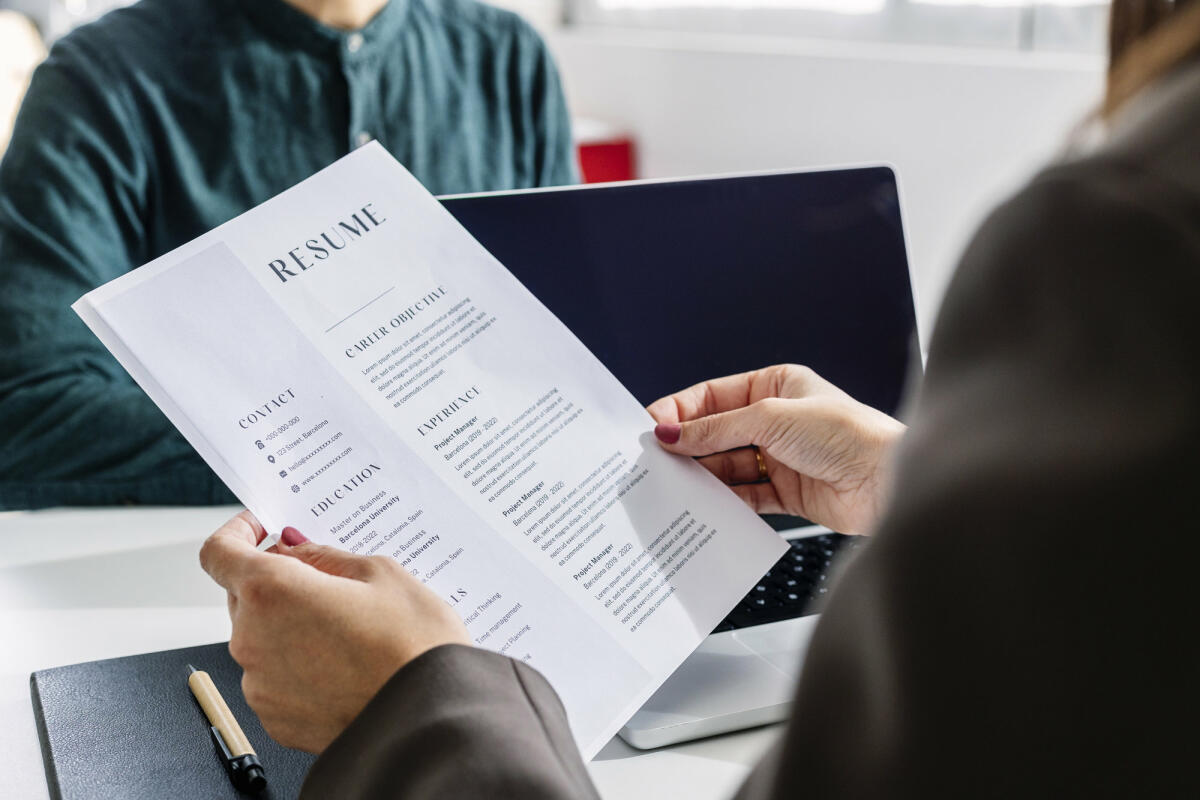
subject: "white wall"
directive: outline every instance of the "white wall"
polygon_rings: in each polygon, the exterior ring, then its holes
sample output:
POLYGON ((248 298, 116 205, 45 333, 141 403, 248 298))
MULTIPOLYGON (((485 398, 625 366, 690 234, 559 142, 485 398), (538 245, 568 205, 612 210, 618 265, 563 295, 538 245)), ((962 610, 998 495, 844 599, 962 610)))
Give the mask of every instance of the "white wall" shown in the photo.
POLYGON ((900 177, 923 335, 927 336, 944 286, 968 237, 986 211, 1059 149, 1067 131, 1096 103, 1103 80, 1103 63, 1096 57, 977 51, 711 35, 566 29, 550 36, 575 114, 620 123, 637 136, 643 177, 664 177, 732 171, 882 161, 895 165, 900 177))

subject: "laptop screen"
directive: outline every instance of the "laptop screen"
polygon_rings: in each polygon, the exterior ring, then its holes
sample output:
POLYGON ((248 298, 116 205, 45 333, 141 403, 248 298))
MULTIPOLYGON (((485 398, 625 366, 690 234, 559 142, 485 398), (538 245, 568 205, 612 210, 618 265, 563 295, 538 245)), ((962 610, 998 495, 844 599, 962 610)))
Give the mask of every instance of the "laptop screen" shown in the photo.
POLYGON ((914 348, 916 325, 895 177, 886 166, 826 171, 728 177, 450 198, 442 200, 449 211, 579 338, 643 404, 705 379, 782 362, 805 364, 858 399, 888 413, 897 413, 914 348))

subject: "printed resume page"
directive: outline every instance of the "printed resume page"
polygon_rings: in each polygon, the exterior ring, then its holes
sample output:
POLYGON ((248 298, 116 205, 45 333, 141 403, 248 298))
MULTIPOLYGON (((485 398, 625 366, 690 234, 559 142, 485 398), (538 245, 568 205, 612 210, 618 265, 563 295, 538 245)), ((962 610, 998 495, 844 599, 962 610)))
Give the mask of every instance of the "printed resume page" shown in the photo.
MULTIPOLYGON (((529 662, 544 674, 560 695, 585 758, 599 750, 787 549, 782 540, 724 486, 694 461, 665 453, 653 439, 651 417, 598 360, 378 144, 371 144, 225 225, 80 299, 75 309, 232 490, 272 533, 292 524, 312 540, 358 553, 391 556, 456 609, 477 645, 529 662)), ((572 280, 570 264, 562 264, 563 280, 572 280)))

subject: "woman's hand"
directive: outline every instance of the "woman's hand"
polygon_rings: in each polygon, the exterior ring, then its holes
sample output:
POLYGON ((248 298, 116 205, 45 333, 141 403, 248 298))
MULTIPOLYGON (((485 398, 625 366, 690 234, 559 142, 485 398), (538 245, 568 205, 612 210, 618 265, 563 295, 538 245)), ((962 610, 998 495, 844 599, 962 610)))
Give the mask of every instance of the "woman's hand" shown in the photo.
POLYGON ((256 551, 256 545, 266 534, 250 512, 242 512, 209 537, 199 554, 202 567, 226 590, 233 627, 229 652, 244 669, 242 691, 270 735, 281 744, 319 754, 360 712, 396 671, 424 652, 443 644, 472 644, 463 623, 448 605, 390 558, 358 556, 330 547, 313 544, 292 528, 285 529, 278 553, 256 551))
POLYGON ((755 512, 797 514, 846 534, 871 532, 886 502, 888 455, 906 429, 902 423, 852 398, 807 368, 794 365, 779 365, 701 383, 652 403, 648 410, 658 424, 654 432, 666 450, 693 457, 734 490, 755 512), (761 473, 756 447, 761 453, 766 480, 761 473))

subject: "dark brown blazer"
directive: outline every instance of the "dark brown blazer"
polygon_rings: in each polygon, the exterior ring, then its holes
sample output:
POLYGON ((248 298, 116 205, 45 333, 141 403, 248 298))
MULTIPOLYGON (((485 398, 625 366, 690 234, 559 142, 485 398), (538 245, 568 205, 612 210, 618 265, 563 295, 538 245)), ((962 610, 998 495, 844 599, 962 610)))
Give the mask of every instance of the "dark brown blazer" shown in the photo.
MULTIPOLYGON (((811 642, 787 732, 739 792, 744 800, 802 797, 1200 797, 1200 630, 1200 72, 1192 66, 1135 99, 1098 151, 1056 164, 990 216, 971 244, 952 283, 931 342, 927 373, 899 459, 893 499, 877 534, 838 582, 811 642)), ((570 738, 562 706, 539 674, 493 653, 447 646, 428 653, 400 671, 313 767, 304 791, 307 798, 587 798, 596 794, 570 738)))

